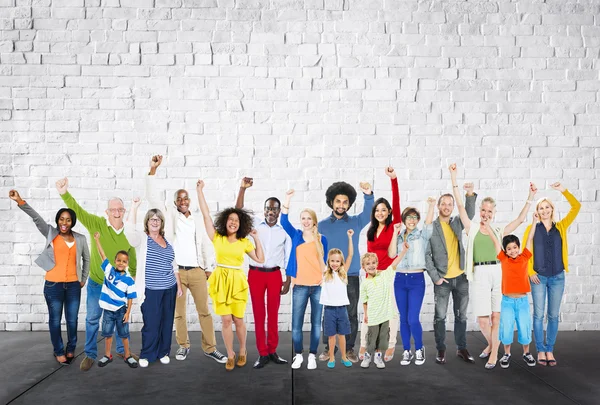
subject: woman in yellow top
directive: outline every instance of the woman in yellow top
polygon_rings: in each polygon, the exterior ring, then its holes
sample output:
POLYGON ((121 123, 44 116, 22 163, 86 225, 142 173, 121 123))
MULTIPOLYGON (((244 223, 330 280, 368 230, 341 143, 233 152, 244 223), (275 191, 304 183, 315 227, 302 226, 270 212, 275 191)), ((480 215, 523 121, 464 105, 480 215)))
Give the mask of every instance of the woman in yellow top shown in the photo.
POLYGON ((247 357, 246 342, 246 327, 244 321, 244 316, 248 299, 248 283, 242 267, 245 253, 257 263, 264 263, 264 253, 259 239, 256 230, 252 229, 253 221, 251 216, 246 210, 235 208, 228 208, 218 213, 213 223, 203 191, 204 185, 204 180, 197 180, 197 192, 199 204, 208 236, 213 241, 216 257, 217 267, 208 279, 209 287, 208 291, 213 303, 214 312, 222 318, 222 333, 227 352, 228 359, 226 365, 226 370, 231 371, 236 366, 241 367, 245 365, 247 357), (239 357, 236 364, 236 357, 233 347, 233 322, 236 326, 236 333, 240 347, 239 357), (247 237, 249 234, 253 237, 256 248, 247 237))
MULTIPOLYGON (((553 354, 554 345, 557 337, 560 308, 565 285, 565 274, 568 270, 568 257, 567 230, 578 214, 582 204, 564 187, 557 181, 550 186, 563 194, 572 207, 562 220, 556 222, 554 204, 547 198, 540 199, 536 207, 536 211, 540 218, 540 222, 536 226, 536 230, 533 241, 532 257, 529 262, 529 271, 534 311, 533 322, 534 335, 538 358, 538 364, 545 366, 556 366, 557 362, 553 354), (548 301, 546 338, 544 342, 543 322, 546 296, 548 301)), ((531 225, 526 229, 523 241, 527 240, 531 225)))

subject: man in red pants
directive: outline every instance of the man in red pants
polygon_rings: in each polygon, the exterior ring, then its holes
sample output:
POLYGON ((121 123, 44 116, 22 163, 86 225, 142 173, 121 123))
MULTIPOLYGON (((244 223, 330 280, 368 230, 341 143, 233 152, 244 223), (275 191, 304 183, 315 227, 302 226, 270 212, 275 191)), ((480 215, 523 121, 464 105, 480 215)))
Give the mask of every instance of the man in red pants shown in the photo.
MULTIPOLYGON (((256 341, 259 356, 253 367, 257 369, 262 368, 270 361, 279 364, 287 364, 287 361, 280 357, 276 352, 279 339, 278 330, 278 315, 280 304, 280 296, 288 293, 291 280, 287 275, 284 283, 282 279, 282 271, 285 272, 291 249, 291 240, 278 221, 281 205, 280 201, 274 197, 269 197, 264 204, 264 219, 255 218, 254 225, 264 249, 265 259, 264 264, 258 264, 250 260, 248 279, 254 317, 256 341), (265 318, 267 318, 267 334, 264 333, 265 318), (265 292, 267 300, 265 312, 265 292)), ((253 178, 243 177, 236 203, 236 208, 243 208, 246 189, 253 185, 253 178)))

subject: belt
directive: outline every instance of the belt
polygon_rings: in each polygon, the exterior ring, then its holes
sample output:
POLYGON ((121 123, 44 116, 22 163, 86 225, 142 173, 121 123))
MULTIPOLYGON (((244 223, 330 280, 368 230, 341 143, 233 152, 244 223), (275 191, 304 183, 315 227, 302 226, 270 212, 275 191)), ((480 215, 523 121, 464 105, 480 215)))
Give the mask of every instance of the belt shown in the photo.
POLYGON ((499 261, 487 261, 483 262, 478 262, 474 263, 474 266, 487 265, 494 265, 499 263, 499 261))
POLYGON ((250 265, 250 267, 249 265, 250 270, 255 270, 263 272, 273 272, 281 270, 279 266, 268 268, 262 267, 258 267, 250 265))
POLYGON ((177 267, 181 270, 191 270, 199 267, 197 266, 179 266, 177 267))

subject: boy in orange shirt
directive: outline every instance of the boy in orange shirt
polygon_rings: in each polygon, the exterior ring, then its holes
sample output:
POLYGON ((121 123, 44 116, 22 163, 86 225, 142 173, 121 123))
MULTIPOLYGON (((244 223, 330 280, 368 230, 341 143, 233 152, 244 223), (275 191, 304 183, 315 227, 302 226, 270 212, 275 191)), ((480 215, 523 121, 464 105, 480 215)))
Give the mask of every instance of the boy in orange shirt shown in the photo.
MULTIPOLYGON (((499 333, 501 342, 504 346, 504 354, 500 361, 501 368, 509 368, 511 355, 511 345, 513 341, 515 321, 517 325, 518 342, 523 345, 523 359, 528 366, 536 366, 536 361, 529 351, 529 345, 532 339, 532 324, 529 304, 527 295, 531 290, 528 274, 528 263, 532 255, 533 236, 535 232, 535 225, 540 221, 536 212, 533 217, 533 224, 524 249, 520 254, 520 242, 518 237, 514 235, 505 235, 502 241, 502 247, 487 221, 486 226, 488 233, 494 244, 502 269, 502 296, 499 333)), ((485 368, 490 370, 495 367, 496 363, 486 363, 485 368)))

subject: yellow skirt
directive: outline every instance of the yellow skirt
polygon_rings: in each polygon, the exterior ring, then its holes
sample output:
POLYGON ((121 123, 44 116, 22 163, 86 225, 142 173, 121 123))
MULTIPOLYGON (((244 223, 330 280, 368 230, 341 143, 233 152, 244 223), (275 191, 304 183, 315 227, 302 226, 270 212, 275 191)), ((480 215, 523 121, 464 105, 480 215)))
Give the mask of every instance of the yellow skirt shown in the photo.
POLYGON ((243 318, 245 313, 248 297, 249 286, 245 275, 242 270, 222 267, 217 267, 212 273, 208 279, 209 287, 208 291, 213 303, 213 311, 218 315, 232 315, 238 318, 243 318))

